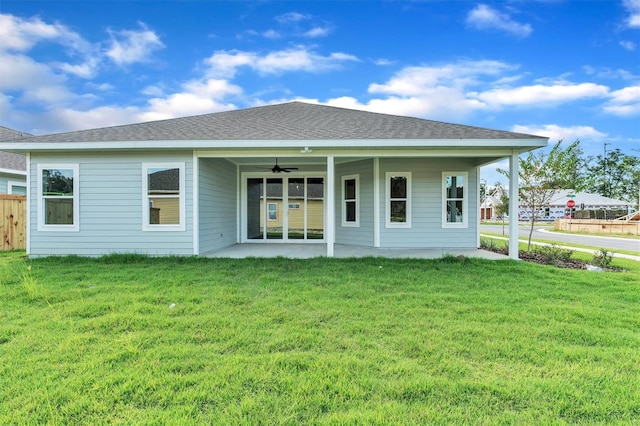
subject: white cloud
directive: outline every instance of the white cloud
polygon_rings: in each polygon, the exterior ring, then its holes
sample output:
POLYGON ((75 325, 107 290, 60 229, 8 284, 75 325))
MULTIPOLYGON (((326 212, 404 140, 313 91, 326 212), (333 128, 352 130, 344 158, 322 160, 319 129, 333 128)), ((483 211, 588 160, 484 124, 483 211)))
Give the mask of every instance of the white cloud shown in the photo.
POLYGON ((154 98, 149 100, 147 110, 139 114, 139 118, 143 121, 165 119, 213 112, 234 109, 236 106, 223 100, 229 96, 242 95, 242 89, 238 86, 231 84, 227 80, 214 79, 210 79, 205 81, 192 81, 185 83, 182 87, 182 91, 162 98, 154 98))
POLYGON ((62 101, 63 102, 73 98, 74 96, 66 87, 66 77, 54 73, 47 65, 39 63, 28 57, 20 54, 14 55, 6 53, 0 53, 0 86, 0 90, 19 93, 20 101, 59 105, 62 101))
POLYGON ((498 111, 512 107, 534 109, 560 105, 571 102, 591 100, 609 100, 607 112, 621 114, 629 114, 638 110, 637 101, 640 97, 634 89, 611 93, 609 87, 591 82, 579 83, 549 80, 548 84, 514 85, 524 76, 510 73, 517 67, 498 61, 462 61, 432 66, 408 67, 399 71, 384 83, 373 83, 369 85, 369 94, 378 96, 365 102, 349 96, 328 99, 327 104, 371 111, 446 120, 463 120, 472 113, 498 111))
POLYGON ((331 31, 331 29, 326 27, 315 27, 303 33, 303 37, 312 38, 314 38, 325 37, 329 35, 331 31))
POLYGON ((265 38, 273 40, 279 39, 283 36, 280 33, 275 30, 271 29, 268 30, 262 33, 262 36, 265 38))
POLYGON ((605 112, 613 115, 625 117, 640 116, 640 86, 632 86, 611 92, 611 99, 605 104, 604 108, 605 112))
POLYGON ((468 97, 476 99, 492 107, 497 108, 509 106, 533 106, 547 104, 556 104, 574 101, 583 99, 606 96, 609 90, 608 87, 592 83, 582 83, 578 84, 564 83, 560 84, 547 85, 539 84, 528 86, 500 88, 493 89, 482 92, 472 92, 468 93, 468 97))
POLYGON ((87 51, 90 45, 80 36, 75 32, 60 24, 47 24, 38 17, 33 17, 29 19, 24 19, 6 14, 0 14, 0 50, 26 51, 33 47, 34 45, 43 41, 54 41, 79 51, 87 51))
POLYGON ((118 31, 108 30, 110 37, 110 45, 105 54, 118 65, 125 65, 140 62, 145 62, 150 60, 154 51, 161 49, 165 46, 160 40, 159 36, 155 32, 148 29, 143 23, 139 23, 142 29, 137 31, 133 30, 126 30, 118 31))
POLYGON ((104 106, 86 110, 81 110, 69 108, 62 108, 49 111, 42 115, 42 120, 49 123, 49 127, 48 131, 60 131, 79 130, 104 127, 127 124, 141 121, 139 114, 140 111, 138 107, 104 106))
POLYGON ((514 69, 511 65, 497 61, 462 61, 454 63, 431 66, 415 66, 407 67, 401 70, 387 82, 383 84, 372 83, 369 87, 369 93, 382 93, 409 96, 417 96, 426 91, 439 91, 443 89, 458 89, 476 83, 481 76, 498 76, 507 70, 514 69))
POLYGON ((384 58, 373 59, 372 61, 375 65, 382 66, 387 66, 395 64, 395 61, 384 58))
POLYGON ((568 142, 572 142, 576 140, 582 140, 599 139, 607 136, 607 134, 598 131, 590 126, 576 126, 564 127, 554 124, 547 124, 543 125, 517 125, 513 126, 512 131, 522 133, 549 137, 551 143, 561 140, 568 142))
POLYGON ((16 17, 12 15, 0 14, 0 51, 20 53, 26 52, 38 44, 47 43, 58 44, 66 48, 66 52, 70 57, 81 57, 84 63, 74 64, 63 62, 52 63, 51 66, 69 74, 84 78, 94 77, 99 61, 96 55, 96 48, 75 32, 58 23, 50 24, 43 21, 38 17, 34 17, 27 19, 16 17))
POLYGON ((626 41, 621 41, 620 44, 625 50, 631 51, 635 51, 636 47, 636 44, 632 41, 624 40, 626 41))
POLYGON ((295 12, 289 12, 275 17, 275 20, 281 23, 295 23, 311 19, 311 15, 295 12))
POLYGON ((500 12, 484 4, 479 4, 468 13, 466 21, 469 26, 481 30, 498 30, 506 32, 516 36, 523 37, 529 36, 534 31, 530 24, 524 24, 514 21, 509 15, 500 12))
POLYGON ((629 15, 626 22, 627 26, 631 28, 640 28, 640 0, 624 0, 623 4, 626 10, 628 11, 629 15))
POLYGON ((297 46, 288 49, 276 51, 261 55, 255 52, 250 52, 234 50, 228 51, 218 51, 204 61, 210 66, 209 75, 215 77, 222 77, 233 78, 239 68, 247 67, 264 74, 275 74, 296 71, 321 72, 338 68, 345 62, 358 61, 356 56, 338 52, 325 57, 303 46, 297 46))

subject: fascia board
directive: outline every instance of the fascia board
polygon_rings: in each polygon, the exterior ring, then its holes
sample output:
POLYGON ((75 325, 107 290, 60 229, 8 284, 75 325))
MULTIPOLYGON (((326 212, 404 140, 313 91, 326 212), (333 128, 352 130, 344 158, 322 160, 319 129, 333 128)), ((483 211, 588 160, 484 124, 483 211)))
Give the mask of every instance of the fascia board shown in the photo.
POLYGON ((22 176, 26 176, 27 174, 26 170, 18 170, 14 169, 0 168, 0 173, 16 175, 22 176))
POLYGON ((23 143, 0 143, 0 150, 21 153, 40 151, 65 151, 122 150, 177 149, 236 149, 249 148, 253 149, 268 148, 293 148, 300 149, 305 147, 314 148, 357 149, 395 149, 418 148, 426 149, 441 148, 506 148, 522 150, 529 150, 547 146, 548 140, 543 138, 532 138, 530 139, 401 139, 301 140, 169 140, 135 141, 70 142, 40 142, 27 144, 23 143))

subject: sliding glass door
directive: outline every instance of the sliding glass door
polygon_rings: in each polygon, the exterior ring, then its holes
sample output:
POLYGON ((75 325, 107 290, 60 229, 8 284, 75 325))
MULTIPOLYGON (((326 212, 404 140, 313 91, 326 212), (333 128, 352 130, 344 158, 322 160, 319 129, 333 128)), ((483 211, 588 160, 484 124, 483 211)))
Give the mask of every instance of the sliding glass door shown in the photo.
POLYGON ((324 178, 320 177, 292 176, 288 177, 251 177, 246 179, 246 239, 253 241, 289 241, 322 240, 324 236, 324 178))

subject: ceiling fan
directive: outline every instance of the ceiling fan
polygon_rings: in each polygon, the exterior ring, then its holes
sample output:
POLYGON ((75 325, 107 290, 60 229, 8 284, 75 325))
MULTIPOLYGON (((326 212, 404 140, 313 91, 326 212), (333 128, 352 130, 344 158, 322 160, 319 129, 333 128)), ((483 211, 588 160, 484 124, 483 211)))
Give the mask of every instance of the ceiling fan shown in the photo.
POLYGON ((293 170, 298 170, 298 168, 296 167, 281 167, 278 165, 278 161, 276 157, 275 165, 270 170, 274 173, 279 173, 283 172, 288 173, 292 171, 293 170))

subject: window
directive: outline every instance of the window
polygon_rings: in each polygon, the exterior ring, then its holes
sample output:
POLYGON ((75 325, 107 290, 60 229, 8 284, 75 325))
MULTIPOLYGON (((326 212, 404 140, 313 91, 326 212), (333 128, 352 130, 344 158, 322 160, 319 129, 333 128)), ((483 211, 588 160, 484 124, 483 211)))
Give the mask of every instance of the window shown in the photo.
POLYGON ((267 204, 268 212, 268 220, 271 221, 276 221, 277 219, 277 203, 269 203, 267 204))
POLYGON ((288 206, 289 209, 300 209, 300 203, 289 203, 288 206))
POLYGON ((23 182, 12 181, 8 181, 7 183, 8 189, 8 194, 17 195, 26 195, 27 191, 26 184, 23 182))
POLYGON ((342 215, 342 226, 352 226, 356 227, 359 226, 359 182, 359 175, 343 176, 342 179, 342 198, 343 202, 342 215))
POLYGON ((386 175, 386 227, 411 227, 411 173, 394 173, 388 172, 386 175))
POLYGON ((183 163, 143 164, 143 231, 185 231, 185 167, 183 163))
POLYGON ((466 172, 446 172, 442 173, 443 181, 443 227, 462 227, 466 228, 468 224, 468 175, 466 172))
POLYGON ((76 163, 72 165, 39 165, 38 170, 39 181, 38 190, 38 230, 48 231, 79 231, 79 214, 78 185, 79 167, 76 163))

